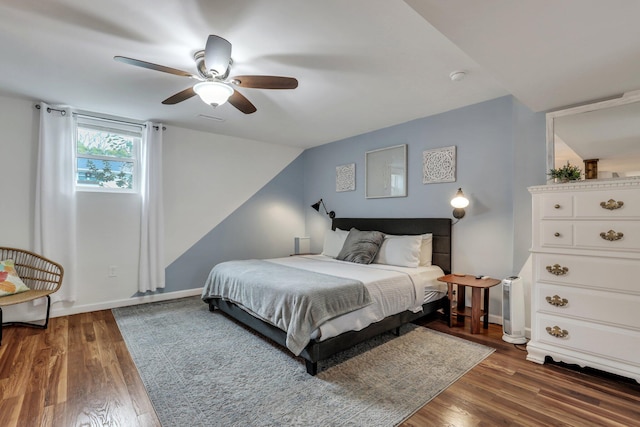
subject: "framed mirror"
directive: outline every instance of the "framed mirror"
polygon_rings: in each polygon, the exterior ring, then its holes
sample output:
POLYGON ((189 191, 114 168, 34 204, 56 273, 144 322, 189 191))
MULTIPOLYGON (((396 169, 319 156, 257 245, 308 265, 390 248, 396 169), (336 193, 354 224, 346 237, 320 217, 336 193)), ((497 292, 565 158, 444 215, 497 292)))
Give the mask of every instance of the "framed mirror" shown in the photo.
POLYGON ((366 198, 405 197, 407 194, 407 146, 406 144, 370 151, 365 153, 365 194, 366 198))
POLYGON ((640 176, 640 90, 629 92, 618 98, 547 113, 546 117, 547 129, 547 173, 550 169, 561 167, 569 162, 583 170, 583 179, 600 179, 633 177, 640 176))

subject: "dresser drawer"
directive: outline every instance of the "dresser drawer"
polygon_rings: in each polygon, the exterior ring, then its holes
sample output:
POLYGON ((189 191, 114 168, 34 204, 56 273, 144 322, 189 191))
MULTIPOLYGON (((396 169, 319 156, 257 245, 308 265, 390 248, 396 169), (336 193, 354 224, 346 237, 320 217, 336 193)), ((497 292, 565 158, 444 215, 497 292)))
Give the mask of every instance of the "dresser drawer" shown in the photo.
POLYGON ((538 314, 535 319, 535 324, 531 326, 536 329, 534 334, 539 342, 588 354, 609 358, 640 367, 640 332, 634 330, 613 327, 545 314, 538 314))
POLYGON ((607 289, 615 289, 630 293, 640 294, 640 259, 625 259, 591 256, 586 256, 555 254, 534 254, 534 267, 535 280, 539 282, 563 284, 581 287, 607 289))
POLYGON ((588 192, 582 192, 574 194, 575 212, 576 218, 588 217, 611 218, 640 218, 640 199, 635 191, 631 190, 603 190, 588 192))
POLYGON ((573 217, 573 196, 568 194, 547 194, 542 196, 541 196, 539 205, 541 217, 544 218, 569 218, 573 217))
POLYGON ((557 246, 572 247, 574 243, 573 234, 573 223, 564 221, 543 221, 540 230, 540 244, 545 247, 552 247, 557 246))
POLYGON ((595 248, 609 250, 623 250, 640 251, 640 223, 633 221, 576 221, 574 224, 574 243, 576 247, 595 248))
POLYGON ((538 283, 535 288, 535 293, 532 297, 535 299, 534 306, 538 313, 548 313, 554 315, 582 318, 586 320, 607 324, 640 329, 640 316, 638 312, 640 308, 640 295, 633 295, 604 291, 576 288, 566 286, 538 283))

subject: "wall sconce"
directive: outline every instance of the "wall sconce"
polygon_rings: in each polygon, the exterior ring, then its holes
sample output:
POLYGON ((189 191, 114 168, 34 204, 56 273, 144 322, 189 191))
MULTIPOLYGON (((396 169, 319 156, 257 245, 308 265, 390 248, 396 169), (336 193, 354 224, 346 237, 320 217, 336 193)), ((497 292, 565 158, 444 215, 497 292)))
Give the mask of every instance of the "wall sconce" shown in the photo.
POLYGON ((456 193, 455 197, 451 200, 451 204, 454 208, 453 213, 453 217, 459 220, 465 216, 465 212, 464 208, 466 208, 469 204, 469 200, 465 196, 460 187, 456 193))
POLYGON ((325 212, 331 219, 335 218, 335 214, 336 215, 334 211, 327 211, 326 207, 323 201, 323 199, 320 199, 319 201, 312 205, 310 206, 314 209, 319 212, 320 206, 322 206, 325 211, 325 212))

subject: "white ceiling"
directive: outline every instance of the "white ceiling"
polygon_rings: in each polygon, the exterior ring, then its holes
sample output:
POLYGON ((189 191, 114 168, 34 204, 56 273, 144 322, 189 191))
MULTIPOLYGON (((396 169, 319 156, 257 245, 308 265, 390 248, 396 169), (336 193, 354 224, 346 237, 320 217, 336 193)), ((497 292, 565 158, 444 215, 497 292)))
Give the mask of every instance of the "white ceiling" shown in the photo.
POLYGON ((238 137, 302 147, 310 147, 506 95, 510 93, 536 112, 640 89, 640 0, 409 0, 405 2, 385 0, 184 0, 180 1, 122 0, 0 0, 0 91, 9 95, 73 106, 79 109, 140 120, 158 120, 167 124, 238 137), (255 74, 292 76, 300 80, 298 89, 278 91, 239 89, 259 110, 246 116, 228 104, 212 109, 195 97, 174 106, 161 105, 161 100, 194 84, 194 80, 115 62, 113 55, 126 56, 195 73, 193 53, 204 48, 208 34, 220 35, 232 42, 234 64, 230 75, 255 74), (453 83, 448 75, 455 70, 466 70, 467 78, 453 83), (200 114, 224 120, 200 118, 200 114))

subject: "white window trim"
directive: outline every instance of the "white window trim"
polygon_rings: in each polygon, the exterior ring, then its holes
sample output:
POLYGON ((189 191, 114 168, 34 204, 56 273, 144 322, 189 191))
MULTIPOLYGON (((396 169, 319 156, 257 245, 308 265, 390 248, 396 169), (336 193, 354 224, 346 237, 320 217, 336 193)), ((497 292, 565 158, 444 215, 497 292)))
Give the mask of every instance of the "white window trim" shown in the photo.
POLYGON ((74 172, 75 191, 80 192, 113 193, 122 194, 140 194, 140 183, 141 179, 139 175, 141 171, 140 163, 141 151, 141 143, 144 136, 144 124, 128 121, 124 119, 110 118, 102 117, 98 115, 85 113, 76 113, 74 116, 74 172), (133 157, 131 159, 127 159, 93 155, 87 156, 78 156, 77 149, 77 128, 83 126, 118 131, 122 133, 138 136, 140 140, 134 146, 133 157), (101 160, 120 161, 131 161, 134 163, 133 170, 133 181, 131 189, 107 187, 77 184, 77 173, 78 157, 83 158, 89 157, 93 159, 101 160))

